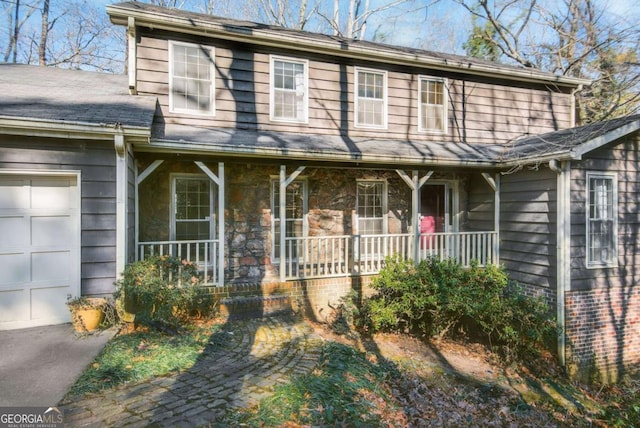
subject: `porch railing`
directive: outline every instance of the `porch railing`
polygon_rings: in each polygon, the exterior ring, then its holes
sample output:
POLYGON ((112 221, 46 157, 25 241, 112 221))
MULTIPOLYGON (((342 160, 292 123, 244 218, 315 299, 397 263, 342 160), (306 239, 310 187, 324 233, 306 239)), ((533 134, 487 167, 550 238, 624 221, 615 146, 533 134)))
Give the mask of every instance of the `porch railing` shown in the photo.
MULTIPOLYGON (((330 236, 292 237, 286 238, 287 254, 296 254, 296 257, 288 258, 284 264, 286 279, 294 279, 320 277, 345 276, 351 274, 376 274, 383 268, 387 256, 397 255, 406 260, 414 258, 414 234, 387 234, 379 235, 330 236)), ((464 266, 469 266, 473 259, 481 265, 493 264, 497 262, 496 246, 498 233, 491 231, 477 232, 437 233, 421 235, 419 240, 418 259, 422 260, 431 257, 435 257, 441 260, 451 258, 464 266)))
MULTIPOLYGON (((289 237, 285 238, 286 254, 295 255, 286 259, 280 266, 285 269, 285 279, 296 279, 326 277, 336 277, 363 274, 376 274, 383 268, 387 256, 398 255, 406 260, 414 258, 414 234, 401 234, 289 237)), ((418 260, 435 257, 441 260, 451 258, 464 266, 469 266, 473 259, 481 265, 493 264, 497 262, 497 233, 492 231, 473 232, 441 233, 424 234, 419 237, 418 260)), ((159 241, 138 243, 137 259, 142 260, 153 255, 167 255, 189 260, 197 265, 204 283, 210 285, 219 284, 218 271, 218 258, 219 244, 218 240, 202 240, 198 241, 159 241)))
POLYGON ((218 284, 218 271, 217 266, 218 262, 219 240, 174 241, 162 241, 140 242, 137 249, 136 260, 143 260, 149 257, 158 255, 161 256, 165 255, 176 257, 182 260, 188 260, 192 262, 197 266, 200 277, 204 284, 210 285, 214 285, 218 284))

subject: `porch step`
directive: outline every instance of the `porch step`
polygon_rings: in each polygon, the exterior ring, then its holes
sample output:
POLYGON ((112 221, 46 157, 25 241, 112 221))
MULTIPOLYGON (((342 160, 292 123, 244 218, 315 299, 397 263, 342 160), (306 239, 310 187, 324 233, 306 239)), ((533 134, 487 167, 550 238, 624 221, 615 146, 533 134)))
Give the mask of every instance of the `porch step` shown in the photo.
POLYGON ((283 313, 292 311, 291 296, 283 294, 275 294, 268 296, 246 296, 225 298, 220 301, 220 309, 221 315, 231 318, 244 318, 259 317, 283 313))

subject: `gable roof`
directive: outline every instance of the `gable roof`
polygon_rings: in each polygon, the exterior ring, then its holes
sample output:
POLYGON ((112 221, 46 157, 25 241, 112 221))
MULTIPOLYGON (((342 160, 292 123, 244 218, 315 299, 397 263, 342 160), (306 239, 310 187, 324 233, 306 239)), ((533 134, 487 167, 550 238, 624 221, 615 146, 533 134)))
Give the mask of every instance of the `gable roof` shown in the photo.
POLYGON ((99 133, 112 133, 118 126, 127 134, 149 135, 156 106, 156 98, 129 95, 127 76, 28 65, 0 63, 0 129, 19 131, 20 126, 25 126, 29 129, 58 130, 66 132, 99 133))
POLYGON ((283 47, 304 52, 315 52, 334 56, 435 69, 466 74, 498 77, 510 80, 549 84, 573 88, 590 84, 590 80, 556 75, 535 69, 500 64, 473 58, 418 49, 403 47, 291 29, 282 27, 232 19, 197 13, 176 9, 170 9, 136 1, 130 1, 107 6, 107 11, 113 23, 127 26, 131 17, 137 26, 229 40, 279 48, 283 47))
POLYGON ((523 164, 543 161, 551 159, 564 160, 579 160, 584 155, 628 134, 640 130, 640 114, 608 120, 573 128, 542 134, 525 136, 512 141, 506 144, 503 151, 498 155, 496 160, 509 164, 523 164))

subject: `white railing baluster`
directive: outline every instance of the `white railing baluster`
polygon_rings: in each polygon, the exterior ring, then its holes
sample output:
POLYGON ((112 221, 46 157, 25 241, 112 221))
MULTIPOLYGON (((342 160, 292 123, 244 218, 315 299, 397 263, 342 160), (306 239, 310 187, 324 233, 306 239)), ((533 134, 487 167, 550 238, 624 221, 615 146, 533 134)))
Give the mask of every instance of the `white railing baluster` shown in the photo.
MULTIPOLYGON (((353 274, 376 274, 385 266, 385 257, 398 255, 405 260, 413 257, 413 252, 410 250, 413 234, 403 234, 356 235, 296 237, 287 237, 284 244, 289 258, 279 263, 286 274, 287 279, 299 279, 317 277, 335 277, 353 274)), ((492 263, 496 258, 494 248, 497 232, 485 232, 433 233, 420 235, 418 255, 420 259, 435 257, 441 260, 452 258, 467 267, 473 259, 484 266, 492 263)), ((202 276, 205 284, 220 284, 223 278, 218 278, 218 262, 219 240, 199 240, 197 241, 169 241, 139 242, 137 252, 139 261, 157 255, 177 256, 180 260, 185 259, 194 263, 202 276)))

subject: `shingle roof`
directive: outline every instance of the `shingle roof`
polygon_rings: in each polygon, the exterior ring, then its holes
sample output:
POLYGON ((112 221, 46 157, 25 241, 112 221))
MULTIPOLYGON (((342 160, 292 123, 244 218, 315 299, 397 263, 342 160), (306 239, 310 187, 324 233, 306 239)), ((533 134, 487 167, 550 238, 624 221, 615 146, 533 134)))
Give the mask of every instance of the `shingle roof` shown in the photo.
POLYGON ((151 137, 150 147, 161 150, 179 150, 276 159, 303 159, 316 161, 348 162, 399 165, 432 165, 449 166, 453 165, 484 166, 493 164, 496 150, 500 148, 496 146, 462 144, 453 142, 431 142, 334 136, 216 128, 199 127, 174 124, 162 124, 151 137))
POLYGON ((0 117, 24 118, 64 122, 76 122, 99 125, 112 125, 119 123, 125 126, 151 128, 156 105, 155 97, 132 96, 128 92, 128 81, 126 76, 28 65, 0 63, 0 117))
POLYGON ((520 138, 506 144, 470 144, 459 142, 430 142, 399 139, 353 138, 342 136, 317 135, 188 126, 176 124, 164 124, 157 126, 151 139, 149 150, 196 152, 234 156, 267 158, 378 164, 425 166, 456 166, 504 168, 541 162, 556 159, 560 160, 575 159, 612 141, 640 129, 640 114, 544 134, 520 138))
POLYGON ((640 129, 640 114, 608 120, 578 127, 542 134, 522 137, 505 144, 504 149, 499 155, 497 160, 502 162, 519 163, 542 158, 547 158, 551 156, 576 158, 607 143, 618 137, 640 129))
POLYGON ((128 1, 107 6, 107 11, 114 23, 127 25, 127 16, 135 17, 137 25, 157 28, 163 25, 173 31, 180 32, 197 33, 207 37, 244 37, 248 43, 259 44, 270 38, 271 46, 281 46, 284 42, 289 49, 298 48, 311 51, 320 46, 331 49, 333 54, 341 56, 355 56, 372 60, 393 62, 392 57, 397 59, 402 57, 417 66, 444 68, 464 73, 498 76, 505 78, 552 82, 573 87, 584 84, 590 84, 589 80, 556 75, 533 68, 503 64, 464 56, 347 38, 234 19, 175 9, 171 9, 137 1, 128 1))

